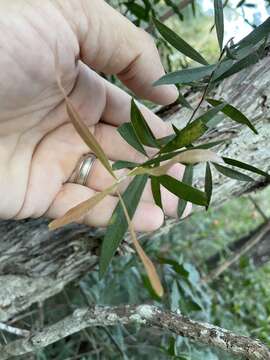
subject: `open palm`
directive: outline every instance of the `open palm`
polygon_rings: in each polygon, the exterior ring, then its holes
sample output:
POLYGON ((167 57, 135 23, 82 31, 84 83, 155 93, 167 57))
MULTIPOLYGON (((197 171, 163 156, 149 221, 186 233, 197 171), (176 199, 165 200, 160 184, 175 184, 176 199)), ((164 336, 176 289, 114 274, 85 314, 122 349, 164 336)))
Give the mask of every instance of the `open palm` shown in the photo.
MULTIPOLYGON (((165 86, 154 89, 151 84, 164 73, 158 54, 152 39, 111 8, 102 0, 69 1, 65 0, 14 0, 10 2, 0 0, 0 149, 0 218, 5 219, 47 216, 53 218, 61 216, 72 207, 112 184, 112 179, 97 159, 85 186, 69 183, 68 181, 79 159, 89 150, 74 129, 67 116, 63 97, 57 85, 55 69, 55 53, 57 49, 60 66, 62 82, 72 102, 103 148, 111 161, 120 160, 139 161, 144 159, 121 138, 116 127, 129 120, 130 104, 130 96, 101 77, 95 71, 111 74, 116 74, 123 83, 139 96, 163 104, 170 103, 176 99, 177 93, 174 87, 165 86)), ((135 228, 139 231, 150 231, 160 226, 163 221, 163 214, 153 201, 149 184, 134 217, 135 228)), ((95 226, 106 226, 117 202, 117 197, 109 196, 82 219, 84 223, 95 226)), ((171 129, 148 109, 141 106, 142 111, 156 136, 161 137, 167 135, 171 129)), ((163 188, 162 194, 166 213, 173 216, 176 212, 177 199, 163 188)), ((173 176, 181 177, 184 168, 178 165, 170 170, 173 176)))

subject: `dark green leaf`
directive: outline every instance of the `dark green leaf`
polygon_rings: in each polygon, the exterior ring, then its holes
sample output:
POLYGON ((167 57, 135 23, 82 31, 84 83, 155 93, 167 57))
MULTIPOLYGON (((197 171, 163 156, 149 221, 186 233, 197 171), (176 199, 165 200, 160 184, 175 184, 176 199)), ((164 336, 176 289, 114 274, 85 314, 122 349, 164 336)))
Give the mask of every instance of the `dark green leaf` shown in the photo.
POLYGON ((131 121, 136 134, 141 143, 146 146, 158 148, 160 146, 159 145, 151 130, 139 109, 136 104, 134 100, 132 98, 131 107, 131 121))
POLYGON ((224 102, 216 106, 211 108, 203 114, 196 119, 193 123, 199 121, 203 122, 206 126, 208 124, 210 120, 214 118, 218 113, 218 112, 223 110, 226 105, 226 103, 224 102))
POLYGON ((220 141, 211 142, 198 145, 195 147, 193 148, 198 149, 196 148, 201 149, 209 149, 216 146, 224 143, 226 141, 222 140, 218 140, 220 141))
POLYGON ((157 140, 159 144, 159 146, 163 146, 165 145, 175 137, 175 135, 168 135, 168 136, 161 138, 157 139, 157 140))
POLYGON ((259 59, 258 53, 257 49, 256 51, 237 61, 226 71, 219 76, 220 77, 215 76, 213 81, 218 82, 246 68, 257 63, 259 59))
POLYGON ((207 201, 206 194, 203 192, 197 189, 175 179, 168 175, 164 175, 157 178, 160 183, 161 184, 171 192, 173 193, 180 198, 198 205, 205 206, 207 205, 207 201))
POLYGON ((179 131, 177 135, 161 149, 160 153, 170 152, 179 149, 188 145, 203 135, 208 129, 205 124, 201 121, 199 120, 200 121, 195 121, 179 131))
POLYGON ((248 164, 241 162, 237 160, 225 157, 223 157, 224 162, 229 165, 233 166, 250 171, 254 173, 256 173, 265 177, 268 179, 270 179, 270 174, 266 173, 266 172, 248 164))
POLYGON ((151 177, 151 187, 154 200, 157 206, 158 205, 161 209, 163 208, 162 205, 161 193, 160 184, 157 179, 156 177, 151 177))
POLYGON ((147 290, 152 299, 154 299, 156 301, 160 302, 161 300, 162 299, 158 296, 153 288, 149 279, 148 276, 144 275, 142 275, 142 279, 144 286, 147 290))
POLYGON ((208 203, 206 207, 207 210, 209 206, 211 201, 212 193, 212 177, 211 168, 209 162, 206 163, 205 181, 205 192, 207 197, 207 201, 208 203))
POLYGON ((191 105, 189 103, 186 99, 185 96, 183 96, 180 92, 179 95, 178 100, 179 104, 180 104, 184 107, 191 109, 192 109, 191 105))
MULTIPOLYGON (((128 228, 128 224, 122 205, 119 201, 113 213, 111 218, 104 238, 102 244, 101 248, 100 263, 100 277, 104 276, 113 257, 128 228)), ((126 206, 129 215, 131 219, 132 219, 139 202, 147 181, 148 176, 142 175, 144 176, 136 176, 129 185, 122 197, 126 206)))
MULTIPOLYGON (((221 111, 226 115, 231 118, 235 122, 247 125, 255 134, 258 134, 257 130, 255 128, 246 116, 236 108, 229 104, 227 104, 221 111)), ((213 99, 207 99, 208 102, 213 106, 217 106, 222 103, 221 101, 213 99)))
POLYGON ((189 275, 189 273, 185 268, 183 264, 173 259, 169 258, 160 257, 158 258, 161 264, 166 264, 172 266, 174 271, 183 277, 187 279, 189 275))
POLYGON ((153 19, 154 23, 156 27, 159 32, 163 37, 166 40, 175 48, 182 53, 188 57, 204 65, 208 65, 207 61, 193 48, 185 41, 179 36, 165 25, 158 20, 154 18, 153 19))
POLYGON ((162 77, 157 81, 154 84, 154 86, 169 84, 186 84, 190 83, 194 81, 198 81, 207 76, 210 76, 213 70, 215 69, 216 65, 209 65, 201 67, 186 69, 170 73, 162 77))
POLYGON ((139 140, 135 132, 131 123, 125 123, 120 126, 117 130, 127 143, 137 150, 138 151, 146 156, 147 156, 146 152, 139 140))
POLYGON ((215 23, 218 41, 219 43, 220 51, 222 51, 223 47, 224 29, 224 22, 223 9, 223 5, 222 0, 214 0, 215 18, 215 23))
POLYGON ((224 175, 230 178, 235 179, 241 181, 248 181, 246 182, 254 181, 252 178, 247 175, 232 169, 216 163, 213 163, 213 164, 218 171, 224 175))
POLYGON ((238 43, 234 45, 234 47, 241 48, 248 46, 257 44, 270 33, 270 17, 268 17, 261 25, 256 28, 239 42, 238 43))
MULTIPOLYGON (((192 185, 193 177, 193 165, 187 165, 185 169, 182 181, 184 183, 191 186, 192 185)), ((186 208, 187 203, 188 202, 182 199, 179 199, 178 203, 178 207, 177 212, 179 218, 181 219, 186 208)))
POLYGON ((116 161, 112 166, 112 169, 115 170, 119 170, 124 168, 128 169, 132 169, 140 165, 140 164, 132 162, 125 161, 119 160, 120 161, 116 161))
POLYGON ((149 19, 148 15, 144 8, 140 5, 133 2, 131 3, 127 3, 125 4, 129 11, 133 14, 139 19, 141 20, 148 21, 149 19))

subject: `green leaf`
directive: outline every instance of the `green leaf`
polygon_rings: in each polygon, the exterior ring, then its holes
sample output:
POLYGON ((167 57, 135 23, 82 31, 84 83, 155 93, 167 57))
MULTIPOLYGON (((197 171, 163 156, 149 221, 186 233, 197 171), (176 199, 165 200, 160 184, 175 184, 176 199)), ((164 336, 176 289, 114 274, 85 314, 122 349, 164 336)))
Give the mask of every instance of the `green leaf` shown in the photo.
POLYGON ((186 99, 185 96, 183 96, 179 91, 179 95, 178 100, 179 104, 183 106, 184 107, 191 109, 192 109, 192 107, 186 99))
POLYGON ((160 150, 160 153, 169 152, 176 150, 191 144, 192 142, 196 140, 204 134, 208 129, 205 124, 201 121, 199 120, 200 121, 195 121, 179 131, 177 135, 160 150))
POLYGON ((170 84, 188 84, 194 81, 198 81, 207 76, 210 76, 214 69, 215 69, 216 65, 206 65, 208 66, 204 66, 195 68, 186 69, 170 73, 162 77, 154 83, 154 86, 170 84))
POLYGON ((206 143, 201 144, 196 146, 196 147, 193 148, 197 149, 209 149, 216 146, 223 144, 224 144, 225 140, 220 140, 218 141, 206 143))
POLYGON ((219 43, 220 50, 221 52, 223 48, 224 30, 224 22, 223 9, 223 5, 222 0, 214 0, 215 19, 215 23, 218 41, 219 43))
POLYGON ((213 163, 213 164, 218 171, 222 174, 230 178, 235 179, 241 181, 245 181, 247 182, 254 181, 252 178, 247 175, 232 169, 216 163, 213 163))
POLYGON ((241 48, 248 46, 257 44, 270 33, 270 17, 268 17, 261 25, 256 28, 239 42, 238 43, 234 45, 234 47, 241 48))
POLYGON ((129 11, 139 19, 141 20, 148 21, 149 19, 148 13, 146 12, 145 8, 144 8, 140 5, 133 2, 131 3, 126 2, 125 5, 129 11))
POLYGON ((158 20, 154 18, 153 17, 153 21, 156 27, 159 32, 163 37, 166 40, 175 48, 183 54, 197 62, 200 63, 204 65, 208 65, 207 61, 193 48, 185 41, 179 36, 165 25, 158 20))
POLYGON ((158 296, 153 288, 149 279, 148 276, 144 275, 141 275, 142 281, 144 286, 147 290, 152 299, 159 302, 161 301, 161 298, 158 296))
POLYGON ((268 179, 270 179, 270 174, 266 173, 266 172, 248 164, 241 162, 237 160, 225 157, 222 158, 226 164, 240 168, 263 176, 267 178, 268 179))
MULTIPOLYGON (((256 129, 245 115, 237 109, 231 105, 229 104, 227 104, 221 111, 226 115, 231 118, 235 122, 247 125, 255 134, 259 134, 258 133, 256 129)), ((221 101, 213 99, 207 99, 207 102, 211 104, 213 106, 217 106, 222 103, 221 101)))
MULTIPOLYGON (((193 165, 187 165, 185 169, 182 181, 184 183, 191 186, 192 185, 193 177, 193 165)), ((178 207, 177 212, 179 218, 181 219, 185 210, 187 203, 188 202, 182 199, 179 199, 178 203, 178 207)))
POLYGON ((133 98, 131 104, 131 121, 136 134, 138 139, 139 139, 142 144, 151 147, 158 148, 159 146, 158 142, 153 134, 151 130, 135 102, 133 98))
POLYGON ((118 170, 126 168, 127 169, 132 169, 140 165, 139 163, 130 162, 126 161, 118 160, 120 161, 116 161, 112 166, 113 171, 114 170, 118 170))
POLYGON ((119 126, 117 130, 127 143, 130 145, 138 151, 146 156, 147 156, 147 154, 145 150, 139 140, 137 136, 131 123, 124 123, 120 127, 119 126))
POLYGON ((207 201, 208 203, 206 207, 207 210, 209 206, 211 201, 212 193, 212 177, 211 168, 209 162, 206 163, 205 180, 205 192, 207 197, 207 201))
POLYGON ((226 71, 222 73, 219 77, 215 76, 213 80, 215 82, 219 82, 224 79, 236 73, 237 73, 246 68, 257 63, 259 59, 258 51, 256 49, 256 51, 237 61, 226 71))
POLYGON ((207 201, 206 194, 203 192, 197 189, 175 179, 168 175, 164 175, 157 178, 160 183, 161 184, 171 192, 173 193, 180 198, 198 205, 205 206, 207 205, 207 201))
POLYGON ((211 108, 203 114, 196 119, 193 123, 197 121, 201 121, 202 122, 206 125, 208 124, 210 120, 214 118, 218 113, 218 112, 223 110, 226 105, 226 102, 223 102, 218 105, 211 108))
POLYGON ((161 193, 160 184, 156 177, 151 177, 151 187, 154 200, 157 206, 158 205, 161 209, 163 208, 162 205, 161 193))
POLYGON ((174 271, 182 277, 186 279, 188 279, 189 273, 185 268, 183 264, 178 261, 174 260, 174 259, 162 257, 158 257, 159 262, 162 264, 166 264, 172 266, 174 271))
MULTIPOLYGON (((119 201, 113 213, 111 218, 104 238, 102 244, 101 248, 100 263, 100 277, 102 278, 105 274, 112 259, 128 228, 128 223, 122 206, 120 201, 119 201)), ((132 219, 138 205, 147 181, 148 176, 136 176, 129 185, 122 197, 126 205, 127 210, 130 217, 132 219)))

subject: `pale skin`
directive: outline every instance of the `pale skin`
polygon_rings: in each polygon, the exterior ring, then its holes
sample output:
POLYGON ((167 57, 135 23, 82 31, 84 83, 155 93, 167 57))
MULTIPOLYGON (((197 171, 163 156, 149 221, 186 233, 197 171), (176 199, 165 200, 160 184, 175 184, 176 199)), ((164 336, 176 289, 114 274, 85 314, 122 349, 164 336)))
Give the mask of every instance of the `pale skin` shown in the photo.
MULTIPOLYGON (((145 160, 121 138, 116 128, 123 123, 130 121, 130 96, 124 91, 104 80, 97 72, 116 75, 137 97, 147 99, 160 104, 169 104, 177 99, 177 89, 171 86, 153 87, 152 83, 165 73, 154 43, 148 34, 132 25, 129 21, 101 0, 0 0, 0 196, 0 219, 22 219, 30 217, 34 218, 45 216, 54 219, 61 216, 72 207, 103 190, 113 182, 112 178, 97 159, 85 186, 69 183, 68 181, 80 157, 90 151, 74 129, 67 115, 63 95, 59 89, 56 78, 55 59, 56 47, 58 52, 62 83, 70 99, 91 131, 93 132, 112 163, 117 160, 140 161, 145 160)), ((165 217, 160 208, 154 204, 149 183, 147 184, 133 221, 136 231, 152 231, 161 226, 165 217)), ((117 197, 113 195, 107 197, 80 221, 90 226, 106 226, 117 203, 117 197)), ((144 106, 140 107, 154 133, 158 137, 166 136, 171 132, 171 128, 144 106)), ((162 188, 162 198, 166 215, 176 216, 177 198, 162 188)), ((181 179, 185 168, 179 164, 170 169, 170 175, 181 179)), ((119 190, 123 192, 127 184, 125 183, 119 190)), ((185 215, 191 210, 188 206, 185 215)), ((123 170, 117 174, 123 175, 123 170)))

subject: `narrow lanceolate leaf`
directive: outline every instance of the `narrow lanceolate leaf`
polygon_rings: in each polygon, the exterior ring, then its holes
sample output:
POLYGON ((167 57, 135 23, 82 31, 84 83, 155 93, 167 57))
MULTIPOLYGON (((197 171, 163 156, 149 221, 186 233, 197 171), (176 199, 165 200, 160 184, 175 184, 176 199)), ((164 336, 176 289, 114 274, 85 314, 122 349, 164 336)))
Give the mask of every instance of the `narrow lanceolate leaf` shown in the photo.
POLYGON ((188 101, 186 100, 185 96, 180 93, 179 94, 178 100, 179 104, 180 104, 184 107, 191 109, 192 109, 192 107, 188 101))
POLYGON ((115 171, 116 170, 124 169, 124 168, 128 169, 132 169, 139 166, 141 164, 137 163, 131 162, 119 160, 120 161, 117 161, 112 165, 112 169, 115 171))
POLYGON ((162 205, 161 191, 160 184, 157 179, 156 177, 151 177, 151 188, 153 197, 156 204, 157 205, 162 209, 163 208, 162 205))
POLYGON ((162 297, 164 293, 164 291, 158 275, 154 265, 150 259, 145 253, 138 240, 132 223, 131 220, 128 208, 125 201, 124 200, 119 193, 120 202, 126 219, 131 236, 135 249, 139 256, 144 266, 152 287, 156 294, 160 297, 162 297))
POLYGON ((218 41, 219 43, 220 50, 221 52, 223 48, 224 30, 224 24, 223 5, 222 0, 214 0, 215 19, 215 23, 218 41))
POLYGON ((166 188, 180 198, 198 205, 205 206, 207 205, 207 198, 205 193, 195 188, 180 181, 179 181, 172 177, 168 175, 164 175, 159 177, 158 176, 158 181, 166 188))
POLYGON ((216 66, 217 65, 206 65, 208 66, 204 66, 195 68, 186 69, 170 73, 162 77, 154 83, 154 86, 170 84, 188 84, 202 79, 211 75, 216 66))
MULTIPOLYGON (((248 126, 255 134, 259 134, 258 133, 256 129, 252 124, 248 118, 241 112, 230 104, 226 104, 226 106, 222 109, 221 110, 222 112, 234 121, 248 126)), ((207 99, 208 102, 213 106, 217 106, 221 104, 222 104, 222 102, 218 100, 212 99, 207 99)))
MULTIPOLYGON (((110 220, 104 239, 102 243, 100 259, 100 277, 104 276, 113 257, 128 228, 128 223, 122 207, 121 202, 119 202, 114 211, 110 220)), ((143 191, 147 181, 147 176, 139 176, 134 178, 122 196, 127 207, 130 218, 132 219, 141 197, 143 191)))
POLYGON ((135 132, 131 123, 125 123, 121 125, 117 130, 127 143, 137 150, 138 151, 146 156, 147 156, 147 154, 144 148, 140 142, 135 132))
POLYGON ((74 126, 78 133, 84 141, 97 157, 103 165, 115 179, 115 175, 113 171, 109 161, 106 155, 94 136, 89 129, 80 118, 79 114, 77 112, 70 101, 66 99, 67 112, 74 126))
MULTIPOLYGON (((185 170, 182 181, 184 183, 191 186, 192 185, 193 177, 193 166, 191 165, 187 165, 185 169, 185 170)), ((178 207, 177 212, 179 218, 181 218, 182 217, 186 207, 187 203, 187 201, 182 199, 179 199, 178 203, 178 207)))
POLYGON ((196 146, 195 148, 198 149, 209 149, 211 148, 225 143, 226 140, 220 140, 218 141, 217 141, 206 143, 201 144, 196 146))
POLYGON ((257 44, 263 39, 270 34, 270 17, 268 17, 261 25, 256 28, 239 42, 233 46, 237 48, 242 48, 248 46, 257 44))
POLYGON ((158 148, 160 146, 159 145, 156 139, 147 123, 138 107, 137 106, 134 100, 132 98, 131 107, 131 121, 136 134, 141 143, 146 146, 158 148))
POLYGON ((258 51, 256 49, 256 51, 237 61, 226 71, 223 73, 218 77, 214 77, 213 81, 215 82, 219 82, 224 79, 248 67, 257 63, 259 59, 258 51))
POLYGON ((197 62, 202 64, 204 65, 208 65, 207 61, 203 58, 203 56, 199 53, 185 41, 173 31, 165 25, 158 20, 154 18, 153 19, 154 23, 157 29, 164 39, 169 42, 172 46, 183 54, 197 62))
POLYGON ((219 164, 213 162, 213 164, 218 171, 222 174, 230 178, 235 179, 241 181, 245 181, 247 182, 254 181, 252 178, 247 175, 232 169, 219 164))
POLYGON ((54 230, 65 225, 78 221, 81 217, 85 215, 92 209, 107 196, 113 193, 117 187, 116 183, 105 190, 99 193, 87 200, 70 209, 64 216, 51 222, 49 225, 49 230, 54 230))
POLYGON ((226 102, 224 102, 210 109, 203 114, 198 117, 194 122, 199 121, 203 122, 206 126, 218 113, 218 112, 222 111, 226 105, 226 102))
POLYGON ((62 87, 61 79, 60 75, 61 75, 59 63, 59 58, 57 48, 56 49, 56 57, 55 61, 56 73, 57 81, 59 88, 63 95, 65 100, 67 112, 72 123, 74 127, 83 140, 86 144, 93 152, 97 157, 103 165, 114 178, 116 178, 109 161, 106 155, 94 136, 89 129, 81 119, 79 114, 68 97, 63 86, 62 87))
POLYGON ((226 164, 240 168, 263 176, 267 178, 268 179, 270 179, 270 174, 266 173, 266 172, 255 167, 251 165, 241 162, 237 160, 225 157, 222 158, 226 164))
POLYGON ((201 121, 197 121, 188 125, 177 133, 177 135, 163 147, 160 151, 160 153, 164 153, 174 151, 191 144, 191 143, 195 141, 203 135, 208 129, 206 125, 201 121))
POLYGON ((133 170, 129 174, 129 176, 133 176, 137 175, 148 174, 152 176, 160 176, 166 174, 174 164, 180 163, 185 164, 194 164, 207 161, 212 161, 214 162, 219 161, 223 161, 218 155, 213 152, 209 150, 199 149, 191 149, 193 150, 188 150, 180 153, 169 160, 166 164, 154 167, 153 168, 139 167, 133 170))
POLYGON ((212 186, 213 188, 212 181, 212 175, 211 168, 209 162, 206 163, 205 180, 205 191, 207 198, 207 204, 206 208, 207 210, 209 206, 211 201, 212 193, 212 186))

